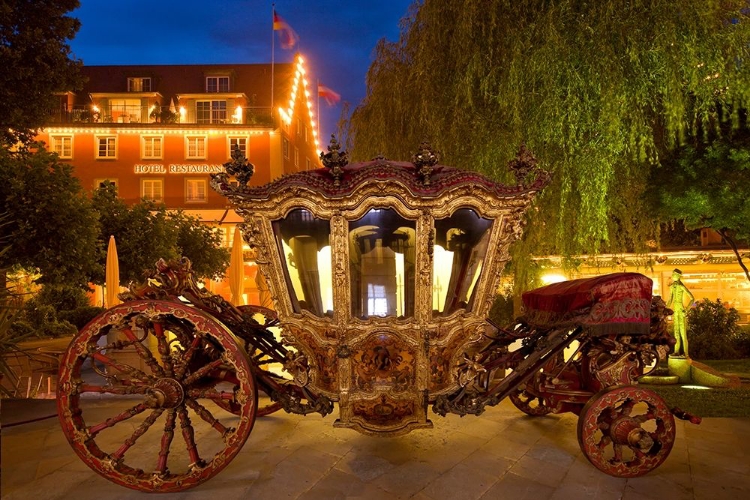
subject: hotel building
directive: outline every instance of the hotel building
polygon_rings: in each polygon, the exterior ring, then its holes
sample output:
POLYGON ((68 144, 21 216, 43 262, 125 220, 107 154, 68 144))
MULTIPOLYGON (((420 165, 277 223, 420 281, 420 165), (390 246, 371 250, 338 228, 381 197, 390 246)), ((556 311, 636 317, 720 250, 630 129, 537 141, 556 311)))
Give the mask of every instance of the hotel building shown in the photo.
MULTIPOLYGON (((229 208, 226 199, 209 188, 209 174, 220 170, 236 147, 256 166, 251 185, 264 184, 286 173, 320 167, 316 122, 303 58, 298 55, 294 63, 260 64, 84 66, 81 71, 87 80, 82 91, 62 94, 49 122, 37 137, 64 161, 70 163, 85 189, 92 190, 107 180, 117 185, 118 195, 130 205, 144 198, 164 203, 169 209, 180 209, 222 230, 226 246, 231 246, 235 225, 242 220, 229 208)), ((255 264, 246 249, 245 303, 259 303, 255 264)), ((214 290, 229 298, 227 284, 212 283, 214 290)))

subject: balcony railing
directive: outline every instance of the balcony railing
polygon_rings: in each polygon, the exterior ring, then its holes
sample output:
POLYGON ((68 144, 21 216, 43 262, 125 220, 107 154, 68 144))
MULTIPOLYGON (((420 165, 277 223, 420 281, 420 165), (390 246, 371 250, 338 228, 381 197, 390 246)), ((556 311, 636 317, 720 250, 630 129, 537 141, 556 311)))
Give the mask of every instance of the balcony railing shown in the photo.
POLYGON ((239 125, 263 127, 271 127, 276 126, 271 107, 248 107, 242 108, 242 113, 238 115, 235 110, 221 113, 215 111, 208 116, 199 116, 194 108, 185 110, 181 112, 179 108, 168 106, 155 107, 135 106, 115 106, 103 107, 96 111, 90 106, 75 106, 71 108, 64 107, 50 112, 48 123, 53 124, 109 124, 116 123, 131 124, 135 123, 156 125, 173 124, 230 125, 239 125))

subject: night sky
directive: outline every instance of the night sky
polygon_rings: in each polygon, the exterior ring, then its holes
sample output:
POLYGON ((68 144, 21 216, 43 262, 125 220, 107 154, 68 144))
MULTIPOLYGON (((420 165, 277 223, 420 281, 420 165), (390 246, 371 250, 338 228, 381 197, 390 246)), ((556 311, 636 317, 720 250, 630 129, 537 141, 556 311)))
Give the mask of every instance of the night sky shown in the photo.
MULTIPOLYGON (((80 0, 81 7, 69 14, 82 22, 81 28, 70 44, 74 56, 86 65, 140 64, 192 64, 271 63, 272 2, 264 0, 178 0, 80 0)), ((320 99, 321 146, 324 150, 340 116, 343 103, 349 102, 352 110, 363 100, 366 90, 365 79, 376 42, 383 37, 394 42, 399 36, 399 21, 406 15, 412 0, 280 0, 275 2, 275 10, 299 35, 299 43, 292 51, 280 48, 278 31, 275 35, 275 62, 291 62, 297 49, 306 59, 311 84, 317 80, 341 95, 341 103, 331 107, 320 99)))

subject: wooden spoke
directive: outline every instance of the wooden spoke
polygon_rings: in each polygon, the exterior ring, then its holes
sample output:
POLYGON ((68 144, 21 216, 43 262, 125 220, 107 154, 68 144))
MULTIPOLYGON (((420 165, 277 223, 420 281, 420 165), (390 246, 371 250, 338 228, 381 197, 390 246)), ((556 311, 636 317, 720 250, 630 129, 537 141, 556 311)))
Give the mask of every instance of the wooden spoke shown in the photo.
POLYGON ((147 409, 147 405, 141 403, 113 417, 109 418, 103 422, 95 426, 89 427, 89 434, 93 437, 103 430, 112 427, 118 423, 131 418, 147 409))

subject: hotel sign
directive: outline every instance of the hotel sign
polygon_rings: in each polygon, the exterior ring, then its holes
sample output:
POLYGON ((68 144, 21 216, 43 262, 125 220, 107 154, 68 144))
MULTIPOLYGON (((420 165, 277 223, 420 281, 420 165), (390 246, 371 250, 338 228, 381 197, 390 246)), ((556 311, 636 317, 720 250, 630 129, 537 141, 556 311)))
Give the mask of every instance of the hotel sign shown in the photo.
POLYGON ((219 164, 171 164, 167 165, 161 164, 134 164, 134 174, 198 174, 219 173, 224 171, 223 165, 219 164))

